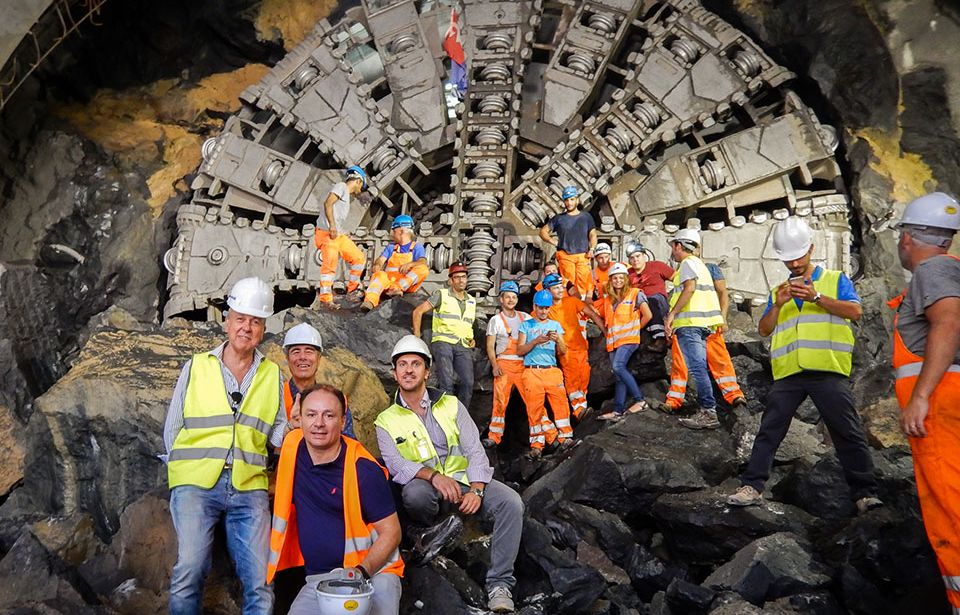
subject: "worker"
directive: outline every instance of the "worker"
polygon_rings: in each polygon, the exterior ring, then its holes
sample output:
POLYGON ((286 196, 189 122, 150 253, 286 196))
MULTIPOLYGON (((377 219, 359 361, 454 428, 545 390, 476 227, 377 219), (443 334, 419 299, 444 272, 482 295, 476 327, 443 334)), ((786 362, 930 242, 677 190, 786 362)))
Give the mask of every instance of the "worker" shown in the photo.
POLYGON ((557 321, 549 319, 548 314, 554 303, 552 292, 545 289, 534 294, 532 318, 523 322, 519 328, 518 354, 524 358, 524 369, 522 378, 530 431, 530 445, 529 458, 535 460, 541 457, 545 446, 558 441, 561 452, 575 445, 570 420, 570 407, 565 392, 562 373, 558 366, 558 356, 567 352, 563 328, 557 321), (543 431, 546 414, 545 396, 549 403, 554 416, 547 435, 543 431))
POLYGON ((927 535, 936 555, 953 613, 960 613, 960 538, 956 535, 960 522, 960 500, 955 493, 958 480, 957 462, 960 438, 954 422, 960 410, 957 400, 960 395, 960 299, 960 259, 947 253, 960 226, 960 204, 948 194, 934 192, 914 200, 907 206, 897 227, 899 231, 898 251, 902 266, 913 273, 908 288, 889 304, 895 309, 893 363, 896 377, 895 390, 901 410, 900 424, 910 442, 921 511, 927 535))
POLYGON ((315 385, 303 390, 301 404, 302 429, 293 430, 283 442, 278 468, 267 582, 272 582, 277 572, 291 567, 306 566, 306 582, 291 605, 289 615, 313 615, 317 613, 317 584, 324 580, 346 581, 365 579, 373 585, 369 615, 398 615, 404 564, 399 553, 401 530, 387 472, 358 441, 342 434, 346 419, 346 398, 340 390, 328 385, 315 385))
POLYGON ((264 335, 266 318, 273 314, 273 291, 263 280, 253 277, 236 281, 227 298, 228 311, 223 324, 228 340, 210 351, 196 354, 182 366, 163 427, 170 495, 170 511, 178 542, 177 560, 172 572, 169 596, 169 612, 173 615, 200 613, 204 578, 210 567, 215 526, 223 519, 230 553, 242 587, 244 615, 269 615, 273 605, 273 591, 266 581, 270 528, 267 468, 268 446, 279 448, 288 427, 283 409, 282 379, 279 367, 257 349, 264 335))
POLYGON ((883 503, 876 497, 877 487, 874 469, 849 382, 854 342, 852 322, 861 319, 862 309, 852 282, 844 273, 812 265, 811 256, 813 251, 812 230, 801 218, 791 216, 777 223, 773 231, 773 249, 790 273, 789 279, 770 290, 766 309, 758 323, 758 333, 764 337, 771 336, 770 360, 774 382, 769 392, 760 425, 746 470, 741 476, 742 486, 726 499, 728 504, 738 506, 756 505, 762 502, 763 485, 769 476, 776 451, 786 435, 797 408, 809 395, 828 430, 858 511, 862 513, 883 503))
POLYGON ((519 296, 519 287, 516 282, 507 280, 501 284, 499 295, 500 311, 489 319, 486 334, 486 350, 493 374, 493 403, 488 436, 481 441, 486 448, 491 448, 501 443, 504 433, 506 409, 512 392, 515 387, 523 398, 524 392, 522 383, 523 359, 517 354, 519 329, 522 322, 530 318, 529 314, 516 310, 519 296))
POLYGON ((414 219, 407 215, 398 215, 391 224, 391 244, 386 246, 381 254, 374 263, 371 277, 361 307, 362 311, 368 311, 379 305, 381 293, 391 297, 415 292, 420 286, 429 273, 424 246, 420 243, 414 241, 414 219))
POLYGON ((617 263, 610 267, 609 278, 603 299, 597 302, 602 318, 601 328, 606 338, 606 347, 616 380, 615 385, 614 410, 597 417, 602 420, 615 421, 619 420, 627 413, 632 414, 647 410, 649 406, 633 375, 628 368, 628 362, 639 346, 642 329, 651 321, 652 315, 646 298, 642 291, 629 285, 628 269, 621 263, 617 263), (633 402, 628 408, 626 404, 628 393, 633 402))
POLYGON ((631 286, 640 289, 646 297, 652 314, 652 319, 647 329, 654 340, 665 340, 664 319, 669 310, 669 306, 665 282, 673 279, 675 272, 668 264, 661 261, 649 259, 644 246, 638 241, 630 241, 626 248, 629 266, 628 272, 631 286))
MULTIPOLYGON (((693 229, 681 229, 671 240, 672 258, 679 266, 672 279, 673 288, 669 300, 670 310, 664 318, 665 335, 669 338, 676 335, 676 343, 697 389, 700 409, 694 416, 681 419, 681 424, 692 429, 717 429, 720 425, 716 411, 716 403, 708 370, 706 356, 706 340, 723 322, 719 301, 711 275, 703 262, 696 254, 702 244, 699 232, 693 229)), ((660 407, 669 410, 667 406, 660 407)))
POLYGON ((593 270, 594 298, 598 299, 602 299, 603 293, 608 280, 609 267, 613 264, 612 255, 612 250, 609 244, 602 242, 597 244, 593 251, 594 266, 593 270))
POLYGON ((541 278, 534 287, 534 293, 544 289, 543 280, 548 276, 552 274, 559 275, 559 268, 555 260, 551 259, 544 264, 541 270, 541 278))
POLYGON ((436 290, 429 298, 414 309, 412 316, 412 327, 414 336, 421 337, 422 315, 434 310, 431 347, 433 355, 437 362, 437 383, 440 390, 450 395, 454 394, 454 373, 459 380, 456 389, 457 397, 468 409, 472 398, 474 379, 473 350, 475 346, 474 329, 477 307, 476 299, 466 292, 468 275, 466 266, 456 261, 448 269, 449 288, 436 290))
POLYGON ((513 612, 512 590, 515 585, 514 566, 520 543, 523 520, 523 502, 515 491, 493 478, 493 472, 480 441, 479 432, 465 405, 452 396, 426 386, 432 360, 430 349, 417 336, 406 335, 394 346, 391 356, 398 388, 392 405, 382 412, 375 421, 379 448, 393 481, 401 485, 404 507, 416 524, 432 524, 440 513, 454 510, 467 517, 479 513, 494 522, 490 544, 490 562, 486 572, 487 609, 496 613, 513 612))
POLYGON ((342 256, 348 265, 347 293, 353 294, 358 290, 366 261, 365 255, 343 230, 346 224, 350 209, 350 199, 360 194, 367 186, 366 173, 358 166, 354 165, 347 168, 344 181, 333 184, 324 202, 322 213, 318 216, 315 234, 315 243, 321 254, 320 284, 317 299, 313 307, 325 306, 333 307, 333 284, 336 276, 339 260, 342 256))
MULTIPOLYGON (((300 427, 300 392, 317 384, 316 376, 323 347, 320 333, 308 323, 299 323, 286 332, 283 342, 283 347, 291 377, 284 385, 284 403, 286 418, 293 428, 300 427)), ((349 437, 355 438, 352 413, 346 408, 346 422, 342 432, 349 437)))
POLYGON ((553 295, 553 306, 549 309, 548 318, 559 323, 563 330, 563 335, 566 352, 559 355, 559 361, 563 376, 564 385, 573 417, 579 421, 585 417, 589 410, 586 396, 590 380, 589 348, 585 317, 589 318, 602 327, 603 323, 602 319, 592 306, 583 302, 579 297, 569 295, 566 291, 562 280, 559 275, 551 274, 544 279, 544 287, 553 295))
MULTIPOLYGON (((727 318, 729 306, 729 294, 724 276, 719 266, 713 263, 706 263, 717 293, 723 322, 708 337, 706 343, 706 359, 709 372, 718 386, 726 402, 735 408, 746 404, 746 399, 738 383, 734 367, 723 336, 727 329, 727 318)), ((687 368, 675 336, 672 340, 670 385, 665 402, 668 411, 679 411, 684 399, 687 383, 687 368)))
POLYGON ((539 236, 545 242, 557 248, 556 258, 560 274, 564 279, 573 282, 581 299, 592 298, 593 284, 590 263, 592 252, 597 243, 597 232, 593 218, 590 214, 579 210, 579 190, 573 186, 567 186, 562 190, 562 195, 565 212, 554 216, 540 229, 539 236))

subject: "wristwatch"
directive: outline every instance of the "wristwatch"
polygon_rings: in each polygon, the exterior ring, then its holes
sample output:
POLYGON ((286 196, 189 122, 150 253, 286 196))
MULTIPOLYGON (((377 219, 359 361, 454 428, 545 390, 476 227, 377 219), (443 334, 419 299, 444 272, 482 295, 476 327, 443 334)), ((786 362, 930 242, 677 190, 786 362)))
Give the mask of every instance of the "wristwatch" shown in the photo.
POLYGON ((819 304, 822 298, 821 292, 817 292, 813 299, 812 298, 812 303, 819 304))
POLYGON ((472 493, 482 500, 484 496, 484 489, 475 488, 470 491, 472 493))

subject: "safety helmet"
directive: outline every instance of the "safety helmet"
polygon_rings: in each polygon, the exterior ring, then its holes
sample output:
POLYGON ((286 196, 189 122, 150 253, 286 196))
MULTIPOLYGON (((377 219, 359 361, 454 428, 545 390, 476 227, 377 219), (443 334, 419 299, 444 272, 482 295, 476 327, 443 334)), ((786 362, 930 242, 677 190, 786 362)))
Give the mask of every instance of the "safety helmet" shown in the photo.
POLYGON ((423 340, 416 336, 411 334, 407 334, 398 341, 393 348, 391 355, 391 362, 396 366, 396 361, 401 355, 408 354, 417 354, 424 358, 428 368, 433 360, 428 346, 423 340))
POLYGON ((562 284, 563 280, 561 276, 557 274, 552 273, 545 276, 542 281, 543 288, 550 288, 562 284))
POLYGON ((791 216, 777 223, 773 231, 773 249, 780 261, 791 261, 802 257, 807 254, 812 244, 813 233, 809 225, 802 218, 791 216))
POLYGON ((619 274, 628 275, 628 268, 622 263, 617 262, 610 267, 608 271, 608 278, 619 274))
POLYGON ((696 229, 685 228, 679 230, 670 241, 670 243, 674 243, 678 242, 688 246, 691 246, 695 248, 701 246, 701 238, 700 234, 696 229))
POLYGON ((273 307, 274 297, 272 289, 262 280, 257 277, 249 277, 240 280, 234 284, 227 298, 227 304, 230 309, 242 314, 262 318, 267 318, 273 315, 273 307))
POLYGON ((448 271, 448 277, 452 277, 454 274, 461 273, 468 273, 467 267, 463 263, 459 262, 455 262, 449 266, 448 271))
POLYGON ((326 615, 367 615, 372 607, 372 597, 374 593, 374 588, 371 582, 357 576, 357 578, 325 579, 320 581, 316 586, 316 593, 320 608, 317 612, 326 615))
POLYGON ((520 290, 517 282, 510 280, 502 282, 498 293, 502 294, 506 292, 510 292, 515 294, 519 294, 520 290))
POLYGON ((391 229, 401 228, 405 228, 414 229, 414 221, 412 217, 408 215, 398 215, 393 221, 391 225, 391 229))
POLYGON ((543 307, 552 307, 554 303, 553 294, 548 290, 544 289, 535 293, 533 300, 534 306, 543 307))
POLYGON ((596 245, 593 251, 593 255, 606 254, 612 254, 612 250, 610 245, 606 243, 601 242, 596 245))
POLYGON ((352 165, 346 169, 346 179, 347 181, 358 178, 362 180, 362 186, 365 190, 367 187, 367 178, 366 174, 362 168, 356 165, 352 165))
POLYGON ((626 253, 627 257, 631 256, 637 253, 644 253, 645 249, 641 242, 633 241, 628 243, 626 247, 626 253))
POLYGON ((286 332, 283 342, 283 347, 285 350, 292 346, 299 345, 308 345, 313 346, 322 351, 323 349, 321 335, 314 327, 307 323, 300 323, 286 332))
POLYGON ((566 200, 567 199, 579 196, 579 190, 574 186, 565 186, 562 191, 562 199, 566 200))
POLYGON ((934 192, 914 199, 907 205, 899 222, 893 226, 898 229, 905 225, 953 230, 960 230, 960 205, 955 198, 942 192, 934 192))

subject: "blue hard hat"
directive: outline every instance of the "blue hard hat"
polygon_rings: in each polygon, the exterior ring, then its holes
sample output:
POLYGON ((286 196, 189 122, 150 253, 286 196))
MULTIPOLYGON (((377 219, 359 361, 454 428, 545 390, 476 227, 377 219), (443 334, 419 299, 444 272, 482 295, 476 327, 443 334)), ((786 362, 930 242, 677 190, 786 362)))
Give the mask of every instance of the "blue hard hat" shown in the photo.
POLYGON ((515 294, 519 294, 520 289, 516 281, 509 280, 502 282, 499 290, 500 294, 507 292, 511 292, 515 294))
POLYGON ((398 215, 393 221, 391 225, 391 229, 401 228, 405 228, 414 229, 414 221, 412 217, 408 215, 398 215))
POLYGON ((575 186, 566 186, 562 192, 562 198, 565 200, 569 198, 576 197, 580 194, 578 190, 575 186))
POLYGON ((362 181, 363 188, 365 189, 367 186, 367 177, 365 172, 361 167, 356 165, 352 165, 346 169, 346 178, 347 180, 359 177, 362 181))
POLYGON ((560 275, 552 273, 544 277, 542 283, 544 288, 550 288, 554 286, 564 283, 560 275))
POLYGON ((552 293, 548 290, 544 289, 535 293, 533 300, 533 305, 540 307, 552 307, 554 302, 552 293))

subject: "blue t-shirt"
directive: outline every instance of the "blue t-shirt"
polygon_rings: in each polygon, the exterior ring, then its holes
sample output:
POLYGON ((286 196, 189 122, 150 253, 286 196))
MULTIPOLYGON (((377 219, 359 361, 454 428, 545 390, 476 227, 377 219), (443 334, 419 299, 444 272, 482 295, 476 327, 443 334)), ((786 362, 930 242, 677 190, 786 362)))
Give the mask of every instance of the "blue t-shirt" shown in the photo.
POLYGON ((579 254, 586 253, 589 249, 589 232, 596 228, 591 215, 581 211, 574 215, 570 215, 565 213, 556 215, 548 222, 548 228, 558 236, 558 249, 570 254, 579 254))
MULTIPOLYGON (((416 261, 425 257, 425 248, 420 243, 413 241, 400 246, 399 252, 402 254, 406 254, 412 252, 412 260, 416 261)), ((384 259, 389 260, 394 251, 395 245, 391 243, 385 247, 381 255, 384 259)))
POLYGON ((719 265, 712 263, 706 263, 706 266, 711 276, 714 281, 720 280, 724 280, 725 277, 719 265))
MULTIPOLYGON (((304 558, 307 575, 324 574, 343 565, 345 534, 343 495, 343 472, 346 449, 345 443, 337 459, 329 463, 314 465, 304 442, 298 446, 293 493, 293 501, 296 511, 299 545, 304 558)), ((366 459, 358 459, 357 471, 362 517, 366 523, 375 523, 395 513, 396 508, 389 485, 381 467, 374 462, 366 459)))
MULTIPOLYGON (((356 436, 353 429, 353 421, 352 414, 348 406, 346 409, 346 418, 345 425, 342 432, 345 435, 356 440, 356 436)), ((288 381, 292 397, 294 400, 300 391, 292 379, 288 381)))
MULTIPOLYGON (((556 350, 556 342, 551 341, 536 346, 524 356, 524 366, 544 366, 557 367, 556 350)), ((562 338, 564 334, 563 329, 559 322, 549 319, 539 323, 533 317, 521 323, 518 332, 526 335, 526 343, 540 335, 555 331, 562 338)))
MULTIPOLYGON (((856 291, 852 280, 845 274, 841 272, 838 284, 838 294, 837 299, 843 301, 850 301, 860 303, 861 301, 856 291)), ((820 266, 816 266, 811 277, 812 281, 818 281, 824 271, 820 266)), ((773 307, 773 294, 769 293, 764 315, 773 307)), ((802 309, 803 301, 799 299, 794 299, 798 309, 802 309)))

